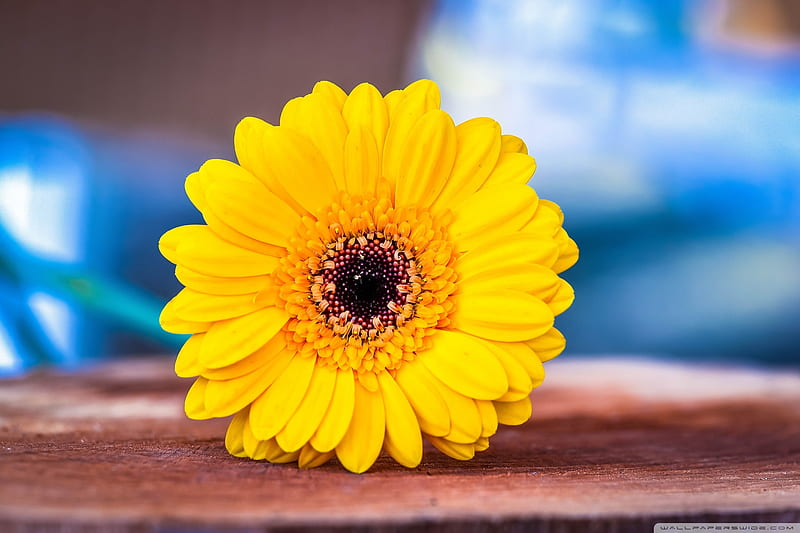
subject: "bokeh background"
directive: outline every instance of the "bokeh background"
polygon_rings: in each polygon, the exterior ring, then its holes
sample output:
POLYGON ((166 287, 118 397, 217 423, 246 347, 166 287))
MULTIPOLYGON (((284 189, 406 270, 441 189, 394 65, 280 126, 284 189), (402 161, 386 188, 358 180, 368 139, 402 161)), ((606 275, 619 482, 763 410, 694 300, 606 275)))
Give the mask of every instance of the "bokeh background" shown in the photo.
POLYGON ((47 363, 69 368, 117 356, 171 357, 183 338, 160 331, 157 320, 161 305, 180 288, 155 245, 165 229, 201 220, 183 194, 183 179, 209 157, 232 158, 232 131, 238 119, 251 114, 275 122, 285 100, 309 91, 317 80, 328 79, 348 90, 365 80, 388 92, 422 76, 436 80, 442 88, 443 106, 459 121, 483 114, 498 119, 506 131, 523 137, 540 164, 531 185, 565 209, 567 229, 581 246, 581 261, 564 275, 576 287, 577 301, 557 322, 568 338, 567 356, 626 354, 775 366, 800 366, 800 3, 790 0, 563 0, 393 0, 281 1, 145 0, 136 2, 3 0, 0 9, 0 375, 14 375, 47 363))

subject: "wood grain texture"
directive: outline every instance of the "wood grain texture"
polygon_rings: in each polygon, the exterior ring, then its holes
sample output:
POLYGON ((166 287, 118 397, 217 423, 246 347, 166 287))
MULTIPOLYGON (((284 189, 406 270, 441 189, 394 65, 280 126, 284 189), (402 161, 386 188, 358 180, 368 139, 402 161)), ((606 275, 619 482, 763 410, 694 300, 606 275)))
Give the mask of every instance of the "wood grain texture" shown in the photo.
POLYGON ((531 531, 651 531, 655 521, 800 521, 800 374, 771 373, 749 369, 710 368, 642 360, 574 358, 549 362, 546 383, 534 392, 534 419, 523 426, 502 428, 489 449, 470 462, 457 462, 428 447, 421 467, 408 471, 384 457, 365 476, 346 473, 335 461, 317 470, 301 471, 292 465, 274 465, 229 457, 222 442, 226 421, 191 422, 182 415, 182 398, 191 381, 174 378, 168 360, 143 360, 112 363, 80 374, 43 373, 0 383, 0 531, 205 531, 223 528, 238 531, 303 531, 318 527, 362 531, 531 531))

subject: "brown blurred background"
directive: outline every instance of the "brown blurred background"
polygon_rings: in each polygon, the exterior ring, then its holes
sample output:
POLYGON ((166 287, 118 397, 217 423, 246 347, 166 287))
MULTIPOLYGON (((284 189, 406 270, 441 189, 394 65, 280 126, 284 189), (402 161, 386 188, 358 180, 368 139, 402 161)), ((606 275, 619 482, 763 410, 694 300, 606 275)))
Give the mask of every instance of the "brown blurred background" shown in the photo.
POLYGON ((362 81, 370 81, 386 92, 404 84, 413 39, 432 2, 428 0, 285 0, 154 0, 132 1, 74 0, 3 0, 0 4, 0 70, 4 78, 0 86, 0 111, 34 110, 60 112, 74 118, 126 128, 148 127, 184 134, 188 131, 213 141, 229 141, 234 124, 243 116, 256 115, 271 121, 276 120, 282 103, 293 97, 308 92, 316 81, 327 78, 348 89, 362 81))

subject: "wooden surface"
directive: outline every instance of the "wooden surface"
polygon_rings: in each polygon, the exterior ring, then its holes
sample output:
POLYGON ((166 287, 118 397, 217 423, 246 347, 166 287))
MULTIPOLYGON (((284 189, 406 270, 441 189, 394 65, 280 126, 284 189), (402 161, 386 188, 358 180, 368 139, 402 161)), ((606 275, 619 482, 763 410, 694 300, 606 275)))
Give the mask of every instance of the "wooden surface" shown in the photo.
POLYGON ((172 377, 170 359, 121 362, 74 375, 40 374, 0 383, 0 531, 207 531, 222 528, 238 531, 302 531, 319 525, 338 530, 469 531, 651 531, 655 521, 800 521, 800 374, 770 373, 748 369, 724 369, 636 360, 567 358, 549 363, 546 383, 534 392, 534 420, 518 428, 504 428, 492 440, 492 447, 469 463, 457 462, 428 447, 421 467, 407 471, 384 457, 365 476, 346 473, 335 461, 319 469, 304 472, 291 465, 273 465, 229 457, 222 444, 225 421, 190 422, 182 415, 182 397, 191 382, 172 377))

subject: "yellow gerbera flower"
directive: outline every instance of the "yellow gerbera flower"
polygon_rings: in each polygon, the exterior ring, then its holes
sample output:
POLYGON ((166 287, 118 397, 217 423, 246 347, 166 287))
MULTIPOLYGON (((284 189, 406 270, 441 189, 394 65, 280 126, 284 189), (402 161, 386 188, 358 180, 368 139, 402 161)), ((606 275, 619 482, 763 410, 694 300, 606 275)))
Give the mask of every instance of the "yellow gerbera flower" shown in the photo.
POLYGON ((164 307, 160 322, 167 331, 192 335, 177 356, 177 375, 197 378, 186 397, 185 411, 193 419, 233 416, 224 442, 232 455, 276 462, 298 462, 302 469, 321 465, 334 456, 351 472, 366 472, 383 450, 403 466, 416 467, 422 459, 423 437, 444 453, 462 461, 487 448, 499 424, 519 425, 531 417, 530 391, 544 379, 542 363, 563 351, 565 338, 553 327, 554 317, 571 305, 574 290, 556 275, 576 262, 579 250, 562 228, 563 216, 557 204, 540 199, 527 184, 537 165, 519 138, 503 134, 497 121, 480 117, 457 125, 439 107, 439 90, 432 81, 422 80, 383 96, 370 84, 360 84, 349 95, 330 82, 317 83, 311 94, 287 102, 277 127, 255 118, 244 118, 235 129, 234 142, 238 163, 212 159, 186 179, 186 192, 207 223, 179 227, 165 233, 158 245, 185 288, 164 307))

